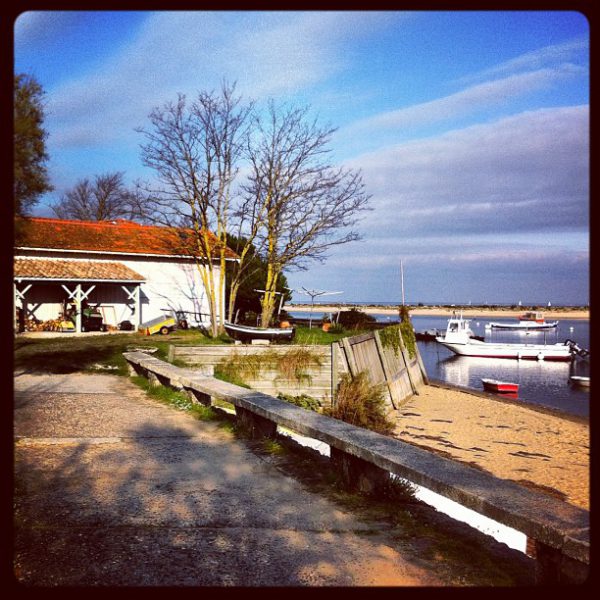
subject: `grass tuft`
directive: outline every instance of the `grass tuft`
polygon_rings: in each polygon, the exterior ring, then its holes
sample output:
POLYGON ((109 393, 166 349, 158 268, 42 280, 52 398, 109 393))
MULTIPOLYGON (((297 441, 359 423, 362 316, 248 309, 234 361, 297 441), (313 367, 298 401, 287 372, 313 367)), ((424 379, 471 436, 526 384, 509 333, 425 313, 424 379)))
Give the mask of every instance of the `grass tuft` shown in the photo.
POLYGON ((343 374, 339 386, 335 406, 324 409, 324 413, 334 418, 339 419, 357 426, 369 429, 384 434, 391 434, 395 428, 395 422, 388 417, 384 398, 385 384, 375 385, 369 381, 367 373, 363 371, 353 378, 348 374, 343 374))

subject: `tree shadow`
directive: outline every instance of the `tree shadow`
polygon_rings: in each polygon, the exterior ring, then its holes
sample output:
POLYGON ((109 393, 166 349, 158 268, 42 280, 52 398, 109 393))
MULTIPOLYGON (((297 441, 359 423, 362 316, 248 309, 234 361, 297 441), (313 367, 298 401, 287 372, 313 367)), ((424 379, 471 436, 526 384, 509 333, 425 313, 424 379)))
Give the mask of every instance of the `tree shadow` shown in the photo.
MULTIPOLYGON (((137 404, 125 396, 118 401, 131 403, 126 409, 138 416, 109 435, 99 427, 94 437, 92 422, 78 427, 78 416, 72 417, 72 436, 52 437, 53 425, 45 421, 18 443, 15 455, 15 572, 20 583, 36 586, 176 586, 421 585, 462 585, 475 583, 512 585, 531 582, 531 560, 510 551, 502 553, 493 540, 477 532, 456 534, 462 528, 423 505, 397 507, 395 518, 384 512, 376 499, 343 494, 335 484, 326 458, 286 440, 284 453, 266 452, 264 444, 238 436, 214 422, 203 422, 152 401, 137 404)), ((103 419, 102 407, 109 401, 98 397, 83 413, 80 420, 103 419)), ((108 406, 104 418, 111 419, 108 406)))

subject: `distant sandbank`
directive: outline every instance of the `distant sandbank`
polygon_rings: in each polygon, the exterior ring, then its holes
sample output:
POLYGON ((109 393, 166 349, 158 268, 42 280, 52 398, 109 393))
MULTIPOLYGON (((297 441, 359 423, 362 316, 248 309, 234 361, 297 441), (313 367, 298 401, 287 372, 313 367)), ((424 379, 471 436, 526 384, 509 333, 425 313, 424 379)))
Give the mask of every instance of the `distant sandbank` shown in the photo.
MULTIPOLYGON (((508 317, 515 318, 526 310, 514 310, 500 307, 487 309, 475 308, 451 308, 432 306, 430 307, 417 307, 409 309, 411 316, 450 316, 455 311, 462 311, 463 316, 471 318, 508 317)), ((352 308, 357 308, 368 314, 379 314, 393 316, 398 316, 398 308, 377 306, 347 305, 338 306, 332 305, 321 305, 315 304, 311 309, 315 312, 335 313, 339 310, 348 310, 352 308)), ((575 310, 567 308, 561 309, 548 309, 542 311, 547 319, 590 319, 590 310, 575 310)), ((303 304, 285 305, 284 309, 288 312, 310 312, 311 305, 303 304)))

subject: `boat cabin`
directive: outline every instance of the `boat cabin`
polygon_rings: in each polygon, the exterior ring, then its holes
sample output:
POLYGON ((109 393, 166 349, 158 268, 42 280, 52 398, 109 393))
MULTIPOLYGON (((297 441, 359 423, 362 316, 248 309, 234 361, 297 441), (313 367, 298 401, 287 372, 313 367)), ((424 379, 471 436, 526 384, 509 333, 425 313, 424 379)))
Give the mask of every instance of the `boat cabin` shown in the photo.
POLYGON ((542 312, 528 311, 518 317, 519 321, 533 321, 537 323, 544 323, 545 319, 542 312))
POLYGON ((470 321, 463 318, 462 313, 457 316, 455 312, 448 321, 448 323, 445 335, 442 339, 447 342, 452 342, 461 343, 468 342, 473 334, 473 332, 469 326, 470 321))

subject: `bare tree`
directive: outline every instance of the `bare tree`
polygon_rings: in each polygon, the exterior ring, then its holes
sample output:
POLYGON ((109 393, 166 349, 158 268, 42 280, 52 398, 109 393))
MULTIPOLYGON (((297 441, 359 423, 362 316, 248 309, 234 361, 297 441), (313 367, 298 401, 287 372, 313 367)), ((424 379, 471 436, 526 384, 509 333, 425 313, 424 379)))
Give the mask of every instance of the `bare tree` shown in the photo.
POLYGON ((356 223, 361 212, 368 209, 369 196, 365 193, 360 172, 340 167, 335 167, 327 160, 329 152, 328 145, 335 129, 319 126, 315 120, 308 120, 308 108, 279 108, 270 101, 266 119, 255 118, 256 139, 249 149, 251 172, 245 190, 253 211, 246 207, 246 214, 254 214, 258 224, 255 241, 267 262, 267 272, 262 303, 261 324, 266 327, 270 323, 275 308, 277 280, 284 269, 306 269, 307 263, 314 260, 323 261, 330 247, 360 239, 358 233, 351 229, 356 223))
POLYGON ((74 187, 67 191, 61 198, 59 202, 51 206, 54 213, 60 218, 98 221, 102 221, 120 218, 129 220, 144 221, 150 217, 154 209, 152 200, 136 189, 131 190, 126 187, 123 180, 124 174, 120 172, 113 172, 95 176, 93 183, 87 178, 79 180, 74 187))
POLYGON ((200 92, 196 101, 188 105, 185 96, 180 94, 176 102, 170 102, 153 110, 150 115, 151 129, 138 129, 145 137, 146 143, 141 146, 143 163, 155 170, 158 176, 158 185, 150 192, 162 210, 167 223, 188 227, 191 233, 190 246, 207 293, 211 322, 211 332, 214 337, 223 331, 225 295, 225 282, 228 222, 232 210, 231 187, 238 170, 237 163, 243 149, 243 139, 251 105, 241 103, 241 98, 235 96, 235 86, 224 82, 219 92, 200 92), (219 266, 218 273, 213 262, 216 258, 219 266))

